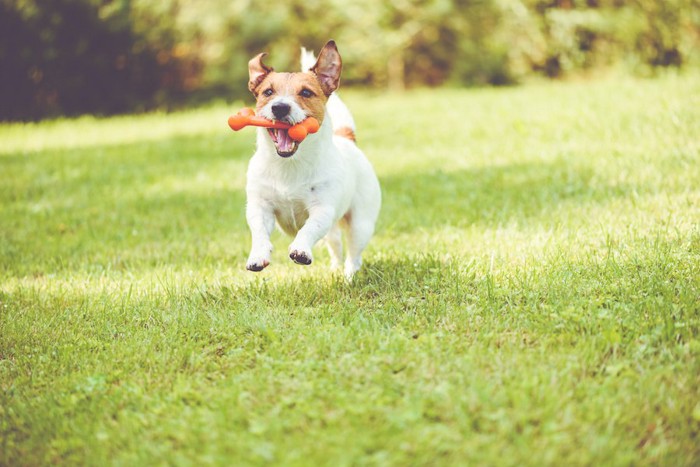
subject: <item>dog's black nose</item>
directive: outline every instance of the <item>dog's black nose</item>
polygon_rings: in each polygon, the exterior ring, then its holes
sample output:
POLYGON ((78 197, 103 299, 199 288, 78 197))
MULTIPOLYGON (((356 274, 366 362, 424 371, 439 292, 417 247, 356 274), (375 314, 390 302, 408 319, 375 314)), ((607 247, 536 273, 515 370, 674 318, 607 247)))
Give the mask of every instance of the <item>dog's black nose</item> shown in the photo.
POLYGON ((273 114, 277 119, 281 119, 287 116, 290 112, 291 108, 289 104, 283 103, 274 103, 271 108, 273 114))

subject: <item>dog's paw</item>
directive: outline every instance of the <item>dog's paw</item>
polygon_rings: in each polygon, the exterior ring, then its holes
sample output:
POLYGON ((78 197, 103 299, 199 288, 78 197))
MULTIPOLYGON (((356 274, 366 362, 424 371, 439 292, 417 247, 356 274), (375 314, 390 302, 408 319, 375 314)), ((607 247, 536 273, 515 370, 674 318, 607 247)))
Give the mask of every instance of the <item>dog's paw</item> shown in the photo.
POLYGON ((249 260, 246 265, 246 269, 249 271, 257 272, 261 271, 269 265, 271 263, 267 260, 261 259, 257 260, 249 260))
POLYGON ((257 272, 261 271, 265 268, 270 264, 270 255, 259 255, 251 254, 248 259, 246 265, 246 269, 250 271, 257 272))
POLYGON ((307 265, 311 264, 313 260, 311 253, 303 250, 291 249, 289 255, 289 256, 295 263, 303 265, 307 265))
POLYGON ((272 244, 266 243, 261 246, 259 245, 254 245, 251 251, 246 264, 246 269, 250 271, 257 272, 261 271, 269 265, 272 251, 272 244))

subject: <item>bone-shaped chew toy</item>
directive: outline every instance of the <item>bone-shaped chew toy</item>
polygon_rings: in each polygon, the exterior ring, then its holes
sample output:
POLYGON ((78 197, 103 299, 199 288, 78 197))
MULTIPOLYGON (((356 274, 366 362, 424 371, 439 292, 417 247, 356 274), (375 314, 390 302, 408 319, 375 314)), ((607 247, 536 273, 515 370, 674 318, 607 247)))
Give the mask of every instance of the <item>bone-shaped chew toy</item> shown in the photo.
POLYGON ((233 115, 228 118, 228 124, 232 130, 237 131, 247 126, 255 126, 268 128, 283 129, 288 130, 288 134, 291 139, 297 142, 303 141, 308 134, 317 132, 320 126, 317 120, 313 117, 309 117, 298 124, 292 125, 281 122, 271 121, 259 116, 256 116, 254 110, 250 108, 242 108, 237 114, 233 115))

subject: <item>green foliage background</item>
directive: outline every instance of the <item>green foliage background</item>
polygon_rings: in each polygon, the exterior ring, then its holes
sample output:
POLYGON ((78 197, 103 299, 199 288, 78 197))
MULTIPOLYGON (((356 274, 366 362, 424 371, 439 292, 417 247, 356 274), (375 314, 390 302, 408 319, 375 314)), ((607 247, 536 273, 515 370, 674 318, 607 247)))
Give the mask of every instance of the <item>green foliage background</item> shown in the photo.
POLYGON ((244 95, 248 58, 261 51, 271 52, 270 63, 280 69, 297 68, 299 44, 318 49, 329 37, 338 40, 346 64, 344 84, 400 89, 409 86, 515 84, 533 74, 554 78, 599 68, 622 67, 635 73, 650 74, 659 68, 692 66, 700 63, 700 0, 355 0, 295 0, 280 2, 253 0, 167 0, 156 2, 141 0, 0 0, 0 119, 32 119, 63 114, 97 113, 106 114, 170 107, 189 102, 244 95))

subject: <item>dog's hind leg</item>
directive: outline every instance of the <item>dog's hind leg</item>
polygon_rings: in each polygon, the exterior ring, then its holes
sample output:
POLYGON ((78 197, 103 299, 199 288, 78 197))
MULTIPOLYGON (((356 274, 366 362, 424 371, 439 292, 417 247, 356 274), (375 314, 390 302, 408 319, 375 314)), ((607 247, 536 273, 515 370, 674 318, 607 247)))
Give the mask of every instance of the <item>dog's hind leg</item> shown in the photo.
POLYGON ((347 279, 351 280, 354 275, 360 268, 362 264, 362 253, 374 233, 374 221, 370 222, 355 218, 346 218, 347 222, 346 232, 347 248, 347 255, 345 260, 344 273, 347 279))
POLYGON ((343 248, 340 228, 338 224, 335 224, 325 237, 325 239, 331 259, 331 269, 335 270, 340 268, 342 263, 342 250, 343 248))

